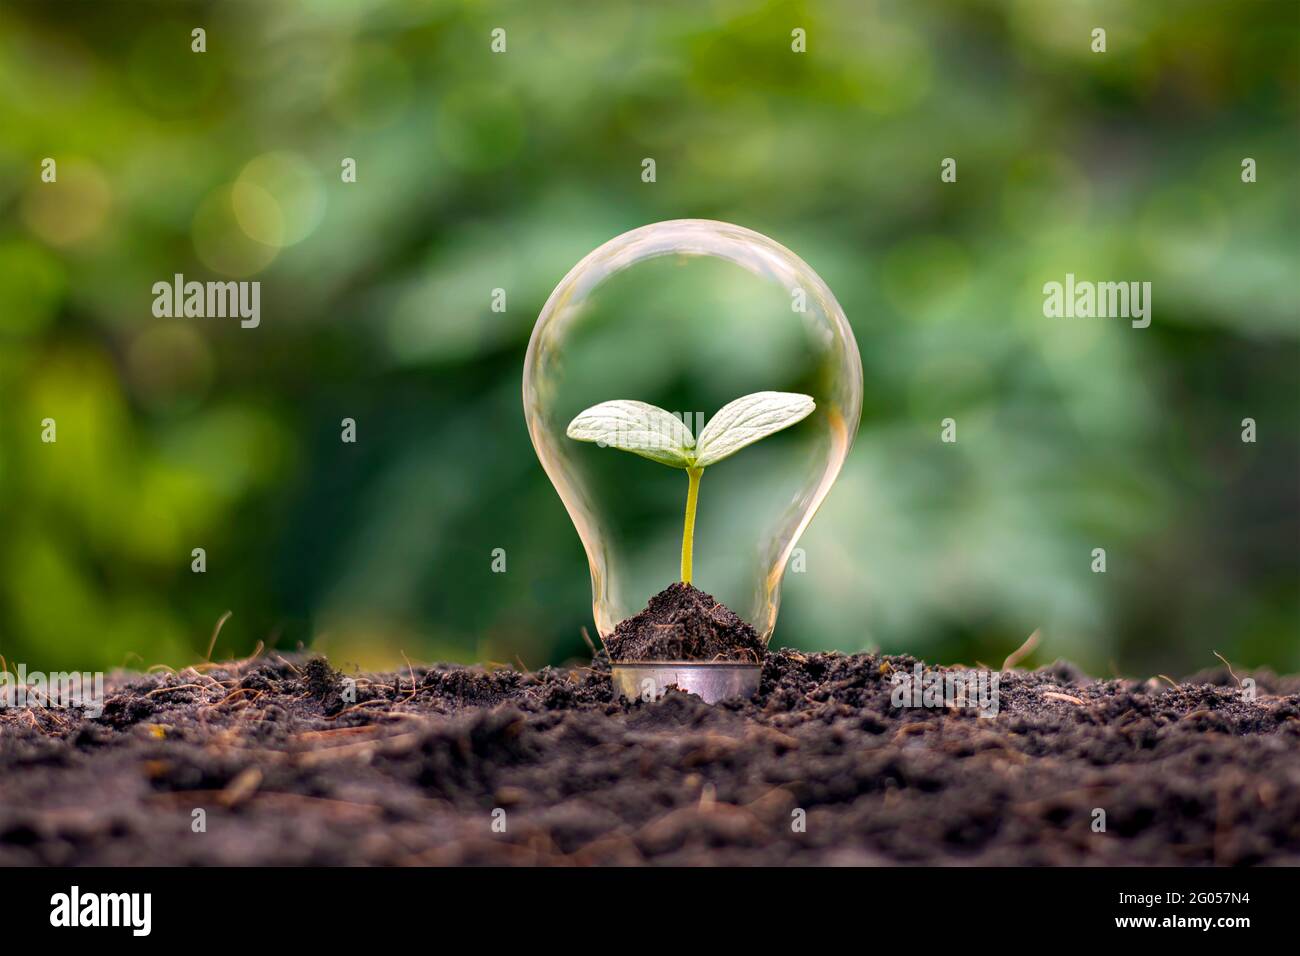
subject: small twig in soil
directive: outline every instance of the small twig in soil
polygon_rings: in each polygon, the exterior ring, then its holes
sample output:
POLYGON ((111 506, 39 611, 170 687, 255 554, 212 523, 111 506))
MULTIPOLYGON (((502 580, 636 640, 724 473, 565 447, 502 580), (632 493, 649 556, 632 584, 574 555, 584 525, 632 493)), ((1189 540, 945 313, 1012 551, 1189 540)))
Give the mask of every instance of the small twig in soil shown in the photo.
POLYGON ((1072 703, 1078 705, 1084 705, 1085 701, 1075 696, 1054 692, 1043 692, 1042 697, 1050 699, 1059 700, 1072 703))
POLYGON ((356 758, 367 760, 383 746, 389 753, 402 753, 419 739, 419 732, 411 732, 388 735, 372 740, 363 740, 320 749, 309 750, 299 756, 296 761, 299 766, 312 767, 340 760, 356 758))
POLYGON ((712 810, 716 803, 716 789, 714 785, 710 783, 706 783, 701 791, 698 806, 700 810, 706 812, 712 810))
POLYGON ((296 675, 301 676, 302 674, 301 670, 298 668, 291 662, 286 659, 281 655, 277 654, 276 659, 281 663, 290 668, 296 675))
MULTIPOLYGON (((418 683, 416 679, 413 667, 410 660, 403 651, 402 655, 407 664, 412 682, 412 689, 411 693, 403 702, 410 701, 415 697, 418 691, 418 683)), ((400 677, 398 680, 398 691, 400 691, 400 677)))
POLYGON ((1019 648, 1006 657, 1001 668, 1004 672, 1009 671, 1026 658, 1037 648, 1040 640, 1041 628, 1036 628, 1019 648))
POLYGON ((257 790, 263 779, 263 773, 256 767, 251 766, 244 769, 231 780, 222 791, 221 803, 228 808, 232 808, 249 799, 257 790))
POLYGON ((264 695, 265 691, 248 688, 239 688, 226 695, 225 697, 204 709, 220 709, 232 700, 244 694, 250 693, 254 694, 251 698, 243 702, 245 706, 249 706, 259 698, 264 695))
POLYGON ((193 670, 197 673, 204 673, 210 669, 221 668, 238 672, 258 657, 265 648, 265 642, 259 640, 251 654, 243 659, 225 662, 205 662, 194 665, 187 669, 193 670))
POLYGON ((188 683, 184 684, 158 688, 149 692, 145 696, 151 698, 159 694, 188 689, 197 689, 201 690, 206 689, 206 685, 195 683, 188 683))
POLYGON ((1240 687, 1241 684, 1241 679, 1236 674, 1228 660, 1215 649, 1213 653, 1218 659, 1222 661, 1227 668, 1230 674, 1240 687))
POLYGON ((328 730, 310 731, 293 734, 292 739, 299 741, 326 740, 341 736, 366 735, 373 736, 383 732, 383 725, 370 724, 355 727, 333 728, 328 730))
MULTIPOLYGON (((225 687, 227 683, 234 683, 232 682, 222 682, 197 670, 195 665, 191 665, 178 672, 177 676, 183 679, 194 680, 203 679, 209 682, 205 687, 225 687)), ((196 666, 201 667, 209 666, 213 667, 220 666, 215 664, 209 665, 200 664, 196 666)))
POLYGON ((208 649, 204 659, 205 662, 210 661, 220 632, 226 621, 231 617, 233 612, 228 609, 219 619, 214 628, 208 649))

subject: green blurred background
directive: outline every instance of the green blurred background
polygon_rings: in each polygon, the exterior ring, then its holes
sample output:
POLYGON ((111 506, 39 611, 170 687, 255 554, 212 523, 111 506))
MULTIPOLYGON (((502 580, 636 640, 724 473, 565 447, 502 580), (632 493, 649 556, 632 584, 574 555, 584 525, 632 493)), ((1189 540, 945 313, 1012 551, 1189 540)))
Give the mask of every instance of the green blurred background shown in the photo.
POLYGON ((835 292, 856 330, 867 379, 862 428, 841 480, 805 538, 807 572, 788 575, 776 645, 909 652, 937 662, 998 663, 1038 627, 1044 642, 1032 662, 1067 656, 1097 674, 1186 673, 1218 662, 1300 668, 1300 356, 1297 294, 1299 7, 1295 2, 449 3, 325 1, 255 3, 5 3, 0 20, 0 654, 34 668, 179 665, 203 658, 216 620, 230 609, 216 656, 311 643, 362 667, 430 659, 545 664, 584 656, 591 592, 581 545, 528 443, 518 393, 529 330, 552 287, 587 251, 631 227, 680 216, 729 220, 770 235, 808 260, 835 292), (1153 325, 1140 331, 1117 319, 1044 319, 1041 286, 1069 272, 1083 279, 1152 281, 1153 325), (152 284, 172 277, 262 281, 262 326, 247 331, 230 319, 154 319, 152 284), (958 419, 958 444, 939 443, 940 420, 958 419), (958 159, 958 183, 940 183, 942 158, 958 159), (1107 548, 1108 573, 1090 572, 1092 548, 1107 548), (45 156, 58 160, 58 184, 39 181, 45 156), (1258 161, 1258 183, 1242 184, 1241 158, 1258 161), (1242 418, 1258 420, 1258 443, 1240 441, 1242 418), (1107 28, 1108 53, 1090 51, 1094 26, 1107 28), (190 52, 192 28, 207 29, 207 53, 190 52), (491 573, 491 550, 506 548, 508 573, 491 573), (340 442, 342 418, 357 420, 358 442, 340 442), (191 573, 193 547, 207 549, 207 573, 191 573), (342 158, 356 158, 357 183, 341 183, 342 158), (657 159, 657 183, 641 182, 642 158, 657 159), (507 30, 507 53, 489 51, 494 27, 507 30), (793 28, 807 30, 807 54, 790 51, 793 28), (491 312, 491 289, 507 289, 507 311, 491 312), (57 420, 57 444, 40 441, 45 417, 57 420))

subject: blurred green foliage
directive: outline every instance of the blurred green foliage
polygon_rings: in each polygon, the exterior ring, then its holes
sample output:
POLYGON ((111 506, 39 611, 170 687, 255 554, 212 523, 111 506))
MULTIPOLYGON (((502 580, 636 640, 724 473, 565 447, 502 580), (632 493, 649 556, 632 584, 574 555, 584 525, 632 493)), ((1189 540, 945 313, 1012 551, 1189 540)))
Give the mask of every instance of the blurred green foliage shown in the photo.
POLYGON ((554 284, 588 251, 627 228, 674 217, 716 217, 767 233, 809 261, 837 294, 859 337, 867 381, 862 431, 840 482, 805 538, 808 572, 788 575, 777 644, 911 652, 934 660, 997 663, 1039 626, 1045 642, 1036 659, 1069 656, 1098 673, 1185 672, 1214 664, 1212 649, 1243 665, 1300 666, 1297 372, 1297 4, 1291 2, 1015 3, 450 3, 307 1, 257 3, 6 3, 0 15, 0 654, 41 668, 187 663, 204 655, 214 622, 231 609, 217 655, 316 641, 339 659, 368 665, 427 658, 545 663, 583 655, 590 609, 586 559, 524 432, 519 395, 522 356, 534 319, 554 284), (181 272, 189 279, 256 278, 262 282, 262 327, 246 331, 230 320, 153 318, 151 286, 181 272), (1153 324, 1043 318, 1041 286, 1070 272, 1082 278, 1153 282, 1153 324), (938 442, 941 418, 959 421, 958 444, 938 442), (940 183, 941 158, 958 159, 958 183, 940 183), (1090 572, 1092 548, 1107 548, 1108 573, 1090 572), (1108 29, 1108 52, 1090 51, 1092 27, 1108 29), (489 51, 492 28, 507 29, 507 54, 489 51), (357 420, 357 444, 339 442, 342 418, 357 420), (38 178, 45 156, 58 160, 57 185, 38 178), (1258 443, 1240 441, 1242 418, 1258 420, 1258 443), (508 574, 490 572, 494 547, 507 549, 508 574), (808 53, 791 53, 792 28, 807 30, 808 53), (1244 156, 1258 161, 1258 183, 1240 181, 1244 156), (190 572, 193 547, 207 549, 207 573, 190 572), (340 182, 342 158, 356 158, 357 183, 340 182), (190 52, 192 28, 207 30, 207 53, 190 52), (57 420, 57 443, 40 442, 42 419, 57 420), (645 156, 657 159, 657 183, 640 182, 645 156), (495 287, 508 290, 507 312, 489 310, 495 287))

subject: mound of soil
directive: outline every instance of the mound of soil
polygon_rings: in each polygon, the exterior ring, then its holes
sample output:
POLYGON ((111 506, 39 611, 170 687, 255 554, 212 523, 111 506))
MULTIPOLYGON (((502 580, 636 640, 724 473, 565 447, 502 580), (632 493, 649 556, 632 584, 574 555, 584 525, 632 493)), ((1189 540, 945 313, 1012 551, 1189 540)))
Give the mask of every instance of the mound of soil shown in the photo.
POLYGON ((616 625, 615 632, 605 643, 610 658, 615 661, 647 661, 666 660, 760 662, 767 650, 753 628, 712 596, 689 584, 677 582, 652 597, 644 610, 616 625))
POLYGON ((894 680, 918 663, 910 657, 785 652, 768 654, 756 699, 713 706, 673 690, 654 704, 614 701, 603 655, 589 666, 532 672, 441 666, 384 674, 342 674, 329 665, 278 657, 188 668, 178 673, 110 675, 100 718, 66 710, 0 707, 0 864, 786 864, 790 863, 1071 864, 1300 864, 1300 679, 1256 672, 1253 698, 1224 670, 1209 671, 1174 687, 1163 681, 1089 680, 1068 665, 1001 674, 997 715, 985 719, 963 706, 909 706, 894 680))

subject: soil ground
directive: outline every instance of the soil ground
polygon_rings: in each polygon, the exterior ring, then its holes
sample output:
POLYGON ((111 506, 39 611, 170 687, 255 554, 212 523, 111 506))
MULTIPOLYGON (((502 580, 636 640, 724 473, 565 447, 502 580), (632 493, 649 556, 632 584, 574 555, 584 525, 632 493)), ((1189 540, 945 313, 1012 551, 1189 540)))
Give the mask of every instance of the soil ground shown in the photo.
POLYGON ((1067 665, 1002 675, 998 716, 983 719, 969 709, 893 707, 893 675, 912 670, 912 658, 782 652, 768 656, 758 699, 713 706, 674 691, 655 703, 612 702, 607 664, 526 673, 443 666, 355 678, 355 704, 338 674, 323 662, 278 657, 110 678, 105 713, 93 720, 70 711, 0 709, 0 864, 968 864, 1300 864, 1300 679, 1255 672, 1257 699, 1248 699, 1228 672, 1206 672, 1185 683, 1087 680, 1067 665))
POLYGON ((766 648, 753 627, 712 596, 689 584, 677 582, 652 597, 643 611, 619 623, 605 644, 612 661, 729 661, 756 663, 763 659, 766 648))

